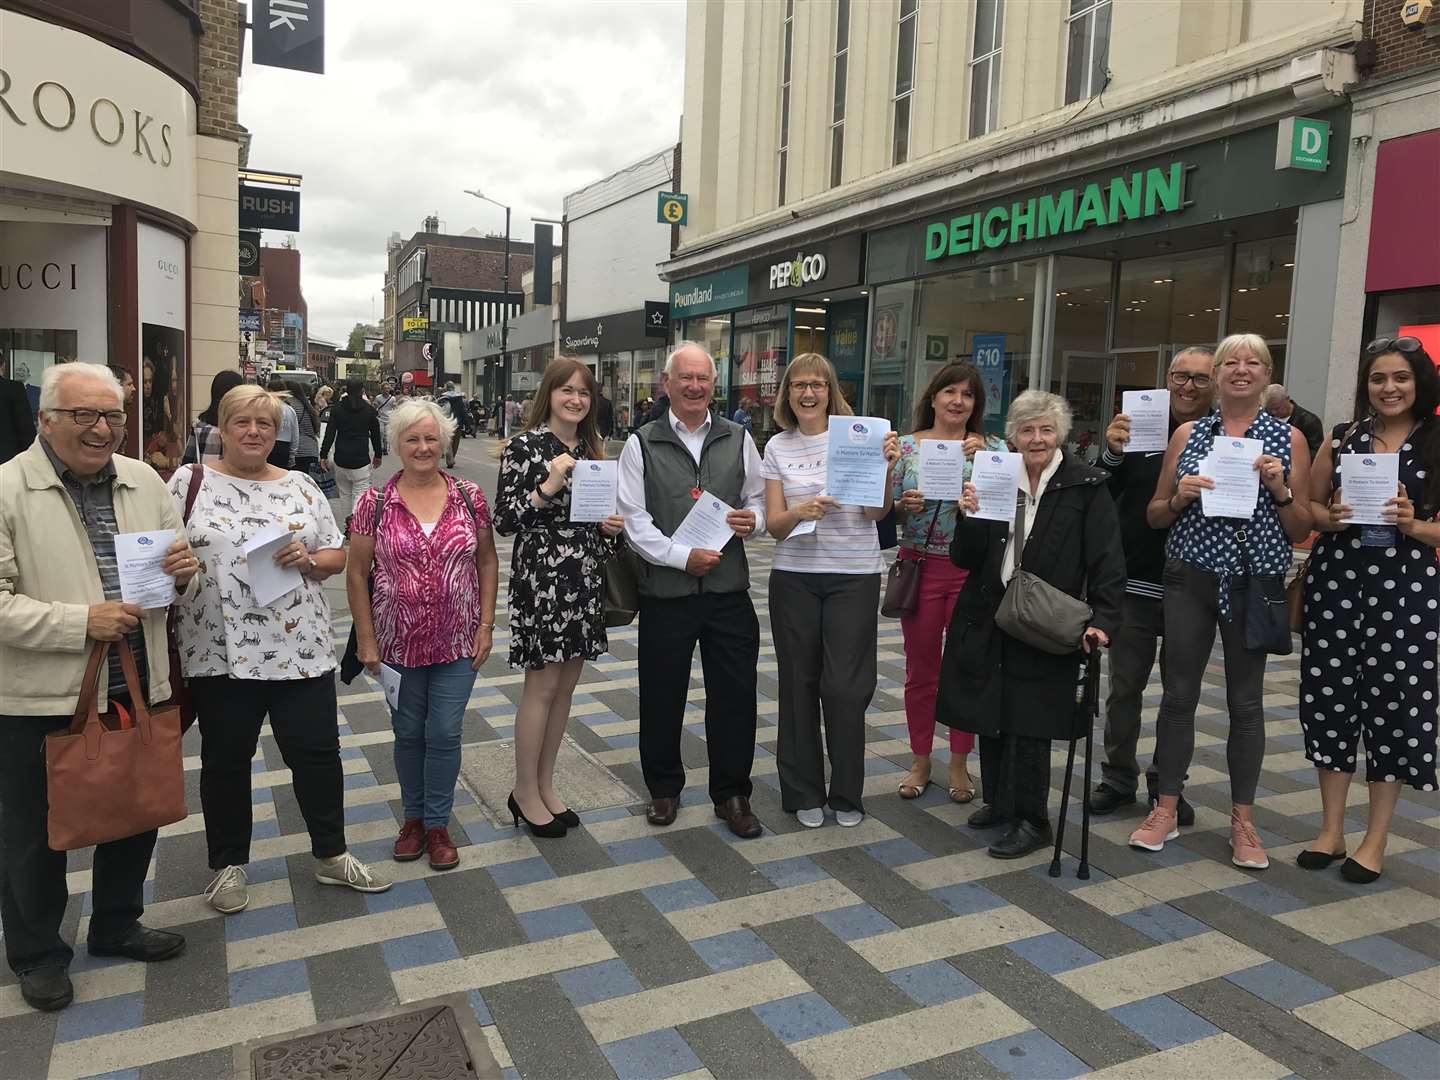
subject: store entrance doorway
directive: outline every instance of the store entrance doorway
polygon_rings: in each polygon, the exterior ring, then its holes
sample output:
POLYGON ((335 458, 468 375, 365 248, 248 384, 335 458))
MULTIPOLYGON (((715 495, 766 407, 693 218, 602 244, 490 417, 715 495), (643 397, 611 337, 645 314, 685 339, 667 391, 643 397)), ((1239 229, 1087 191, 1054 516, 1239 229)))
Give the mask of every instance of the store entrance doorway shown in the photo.
POLYGON ((1065 398, 1072 408, 1073 424, 1067 447, 1088 462, 1096 462, 1104 448, 1104 432, 1112 417, 1120 411, 1123 391, 1157 388, 1161 386, 1171 358, 1185 346, 1171 343, 1144 347, 1117 349, 1107 353, 1068 351, 1063 354, 1058 377, 1051 390, 1065 398))

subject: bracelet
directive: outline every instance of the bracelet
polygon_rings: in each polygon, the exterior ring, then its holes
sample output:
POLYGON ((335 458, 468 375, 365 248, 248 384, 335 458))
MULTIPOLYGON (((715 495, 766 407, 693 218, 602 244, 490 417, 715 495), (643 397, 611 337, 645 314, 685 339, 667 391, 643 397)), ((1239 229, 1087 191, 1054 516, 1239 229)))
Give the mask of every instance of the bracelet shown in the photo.
POLYGON ((547 495, 543 490, 543 484, 535 488, 535 494, 539 496, 546 504, 553 504, 559 497, 559 492, 555 495, 547 495))
POLYGON ((478 628, 482 630, 489 630, 493 631, 495 628, 495 623, 482 623, 478 624, 478 628))
POLYGON ((1274 500, 1277 509, 1282 509, 1291 505, 1295 502, 1293 491, 1288 493, 1288 497, 1284 501, 1274 500))

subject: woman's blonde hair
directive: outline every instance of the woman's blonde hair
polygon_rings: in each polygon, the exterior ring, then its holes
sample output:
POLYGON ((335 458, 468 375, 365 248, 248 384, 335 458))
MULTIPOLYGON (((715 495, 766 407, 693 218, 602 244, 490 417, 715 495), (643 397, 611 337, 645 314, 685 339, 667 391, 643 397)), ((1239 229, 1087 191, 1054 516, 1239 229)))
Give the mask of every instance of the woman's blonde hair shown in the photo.
POLYGON ((261 403, 264 410, 269 416, 277 431, 282 421, 282 407, 280 399, 277 394, 257 385, 247 384, 233 387, 222 398, 219 405, 218 416, 219 427, 223 430, 237 413, 248 411, 256 402, 261 403))
POLYGON ((1220 342, 1214 353, 1212 371, 1216 376, 1225 362, 1238 351, 1247 350, 1260 360, 1268 374, 1273 372, 1273 361, 1268 347, 1265 341, 1260 335, 1252 333, 1239 333, 1228 336, 1220 342))
POLYGON ((835 369, 829 360, 819 353, 802 353, 793 359, 784 370, 777 392, 773 412, 774 421, 780 429, 788 430, 796 426, 797 420, 789 402, 789 391, 792 377, 797 374, 817 374, 823 376, 828 388, 827 415, 854 415, 853 410, 841 391, 835 369))

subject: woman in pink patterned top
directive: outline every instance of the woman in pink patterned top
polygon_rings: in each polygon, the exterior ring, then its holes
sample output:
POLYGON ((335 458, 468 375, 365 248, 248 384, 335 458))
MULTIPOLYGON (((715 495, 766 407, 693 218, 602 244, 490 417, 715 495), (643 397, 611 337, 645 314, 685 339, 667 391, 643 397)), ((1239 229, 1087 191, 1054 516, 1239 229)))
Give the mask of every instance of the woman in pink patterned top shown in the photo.
POLYGON ((428 853, 432 869, 450 869, 460 862, 447 830, 460 763, 462 719, 477 673, 492 649, 499 568, 488 507, 480 489, 439 469, 456 422, 433 402, 411 399, 396 407, 386 424, 389 443, 398 453, 403 467, 381 490, 371 488, 360 497, 353 514, 346 588, 355 624, 357 657, 373 675, 387 665, 400 675, 398 703, 392 710, 395 761, 405 820, 394 846, 394 858, 407 862, 428 853), (369 586, 373 566, 373 596, 369 586))

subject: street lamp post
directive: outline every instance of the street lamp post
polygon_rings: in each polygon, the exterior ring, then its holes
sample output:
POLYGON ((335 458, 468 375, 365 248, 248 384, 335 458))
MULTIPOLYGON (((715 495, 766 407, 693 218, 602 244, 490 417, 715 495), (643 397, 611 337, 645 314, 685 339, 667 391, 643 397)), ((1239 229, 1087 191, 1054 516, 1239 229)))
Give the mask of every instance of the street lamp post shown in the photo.
POLYGON ((508 394, 508 298, 511 263, 510 231, 512 208, 484 194, 478 189, 466 189, 465 193, 502 208, 505 214, 505 229, 502 280, 502 304, 500 390, 502 413, 498 425, 502 438, 508 437, 508 422, 509 412, 505 398, 508 394))

